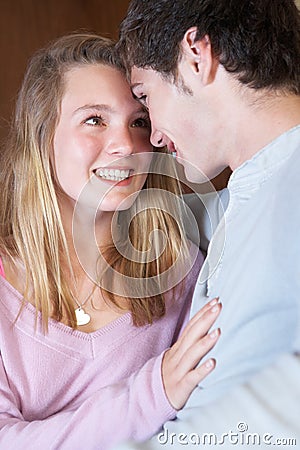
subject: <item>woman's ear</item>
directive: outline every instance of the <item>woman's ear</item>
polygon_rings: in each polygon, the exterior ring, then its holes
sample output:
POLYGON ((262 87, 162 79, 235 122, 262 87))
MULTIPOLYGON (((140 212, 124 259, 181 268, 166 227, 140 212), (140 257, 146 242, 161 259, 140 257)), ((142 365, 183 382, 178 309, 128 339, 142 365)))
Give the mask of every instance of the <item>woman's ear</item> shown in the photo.
POLYGON ((211 45, 208 35, 207 35, 197 40, 197 27, 192 27, 187 30, 181 43, 182 57, 188 65, 193 72, 195 76, 199 76, 203 85, 206 85, 211 83, 215 77, 216 72, 216 68, 218 64, 217 60, 213 57, 211 45))

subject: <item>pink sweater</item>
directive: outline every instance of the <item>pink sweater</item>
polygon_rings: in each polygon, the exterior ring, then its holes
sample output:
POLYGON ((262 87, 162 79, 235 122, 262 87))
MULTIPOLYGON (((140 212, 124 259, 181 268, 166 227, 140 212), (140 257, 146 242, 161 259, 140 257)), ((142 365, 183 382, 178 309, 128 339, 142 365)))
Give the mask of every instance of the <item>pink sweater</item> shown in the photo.
POLYGON ((18 320, 14 322, 19 311, 22 297, 4 278, 0 278, 0 450, 38 450, 42 449, 77 450, 107 449, 124 440, 131 439, 139 441, 146 439, 158 431, 164 422, 175 417, 176 412, 170 405, 165 395, 161 374, 161 364, 163 353, 178 337, 187 320, 194 287, 202 260, 201 255, 185 282, 184 292, 177 289, 174 299, 167 293, 167 314, 152 325, 133 327, 129 312, 98 331, 87 334, 50 319, 48 335, 42 332, 40 318, 35 332, 35 308, 27 303, 18 320))

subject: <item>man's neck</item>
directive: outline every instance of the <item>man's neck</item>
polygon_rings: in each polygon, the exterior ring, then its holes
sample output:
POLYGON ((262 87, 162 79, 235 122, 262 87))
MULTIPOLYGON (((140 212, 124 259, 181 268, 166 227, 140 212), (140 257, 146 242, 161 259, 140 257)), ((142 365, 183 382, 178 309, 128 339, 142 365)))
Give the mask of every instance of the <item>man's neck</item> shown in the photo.
POLYGON ((246 161, 250 159, 264 147, 281 135, 290 129, 300 124, 300 96, 288 95, 280 95, 276 96, 268 96, 258 102, 244 108, 241 113, 236 123, 237 125, 235 136, 235 141, 229 156, 230 159, 229 164, 232 170, 234 170, 246 161))

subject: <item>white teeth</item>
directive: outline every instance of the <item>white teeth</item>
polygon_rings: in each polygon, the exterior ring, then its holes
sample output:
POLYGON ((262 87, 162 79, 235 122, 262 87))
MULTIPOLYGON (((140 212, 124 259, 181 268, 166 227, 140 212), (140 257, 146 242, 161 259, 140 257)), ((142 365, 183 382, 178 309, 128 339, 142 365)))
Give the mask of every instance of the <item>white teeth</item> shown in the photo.
POLYGON ((130 169, 126 170, 114 169, 109 169, 106 168, 102 169, 97 169, 95 172, 96 176, 100 177, 101 178, 113 181, 121 181, 129 177, 130 173, 130 169))

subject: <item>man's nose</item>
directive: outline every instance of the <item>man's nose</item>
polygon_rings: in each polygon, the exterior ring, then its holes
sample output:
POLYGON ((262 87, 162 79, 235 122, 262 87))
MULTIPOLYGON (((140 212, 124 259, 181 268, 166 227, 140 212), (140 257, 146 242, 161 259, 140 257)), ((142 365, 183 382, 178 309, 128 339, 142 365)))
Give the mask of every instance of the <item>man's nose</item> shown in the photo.
POLYGON ((157 130, 153 128, 152 129, 150 140, 152 145, 156 147, 164 147, 166 144, 167 146, 168 141, 167 137, 164 134, 157 130))

